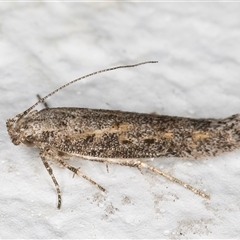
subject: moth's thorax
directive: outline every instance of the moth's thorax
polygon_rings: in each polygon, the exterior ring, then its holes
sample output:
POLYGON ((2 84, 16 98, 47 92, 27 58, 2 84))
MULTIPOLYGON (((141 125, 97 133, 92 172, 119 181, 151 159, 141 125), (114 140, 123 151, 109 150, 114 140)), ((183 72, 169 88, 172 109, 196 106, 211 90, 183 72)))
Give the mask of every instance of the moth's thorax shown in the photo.
POLYGON ((28 115, 23 117, 19 119, 9 119, 6 124, 7 126, 8 132, 12 141, 15 145, 24 144, 28 146, 35 146, 41 148, 54 142, 54 137, 59 136, 61 138, 67 135, 70 135, 76 131, 81 132, 81 127, 84 120, 80 117, 77 122, 73 120, 76 118, 76 112, 67 113, 58 108, 57 110, 51 109, 44 109, 40 111, 31 111, 28 115))

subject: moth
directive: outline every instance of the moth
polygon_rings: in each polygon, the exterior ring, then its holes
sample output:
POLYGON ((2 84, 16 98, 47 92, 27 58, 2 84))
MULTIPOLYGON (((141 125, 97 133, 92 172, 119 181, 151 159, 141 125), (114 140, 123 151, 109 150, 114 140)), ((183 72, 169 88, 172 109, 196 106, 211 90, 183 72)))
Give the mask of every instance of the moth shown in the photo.
POLYGON ((140 170, 145 168, 170 180, 181 185, 204 198, 210 199, 209 195, 199 190, 167 173, 148 164, 148 161, 157 158, 165 157, 188 158, 196 159, 213 156, 217 155, 224 152, 229 152, 239 148, 240 128, 240 115, 236 115, 223 119, 198 119, 131 112, 126 112, 114 110, 93 109, 83 108, 46 108, 39 111, 33 110, 40 102, 44 103, 46 99, 67 86, 90 76, 122 68, 134 67, 149 63, 156 63, 156 61, 148 61, 136 64, 121 66, 101 70, 76 79, 64 85, 42 98, 28 109, 12 118, 7 120, 6 124, 7 130, 12 142, 16 145, 23 144, 30 147, 36 147, 40 149, 40 157, 43 163, 51 177, 56 189, 58 199, 57 208, 60 209, 62 201, 60 188, 51 168, 49 161, 54 162, 80 176, 97 186, 100 190, 105 191, 105 189, 86 175, 82 173, 79 169, 69 164, 67 159, 74 156, 86 160, 101 162, 107 164, 117 164, 132 167, 136 167, 140 170))

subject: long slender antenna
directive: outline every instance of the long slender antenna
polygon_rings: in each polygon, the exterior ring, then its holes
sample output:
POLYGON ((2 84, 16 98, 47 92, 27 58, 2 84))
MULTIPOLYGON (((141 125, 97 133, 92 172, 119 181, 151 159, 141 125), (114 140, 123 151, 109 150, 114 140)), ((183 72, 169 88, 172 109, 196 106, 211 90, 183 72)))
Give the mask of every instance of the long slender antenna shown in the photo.
POLYGON ((50 93, 44 97, 39 99, 37 102, 22 113, 21 113, 17 115, 13 118, 17 121, 27 114, 40 103, 45 101, 48 98, 62 89, 76 82, 88 77, 99 74, 105 72, 114 70, 122 68, 129 68, 139 66, 144 64, 153 63, 158 63, 158 61, 145 61, 147 62, 143 62, 135 64, 129 65, 125 65, 109 68, 94 72, 81 77, 71 81, 58 88, 50 93))

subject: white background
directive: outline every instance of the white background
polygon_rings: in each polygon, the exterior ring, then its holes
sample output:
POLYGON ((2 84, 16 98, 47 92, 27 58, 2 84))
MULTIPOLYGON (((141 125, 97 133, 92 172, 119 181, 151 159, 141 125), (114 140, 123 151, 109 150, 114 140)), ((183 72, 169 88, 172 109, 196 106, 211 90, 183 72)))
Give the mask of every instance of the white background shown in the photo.
POLYGON ((145 65, 134 69, 123 69, 92 77, 65 89, 48 100, 48 104, 53 107, 72 106, 80 107, 113 109, 199 118, 203 117, 222 118, 240 112, 240 3, 129 3, 103 3, 62 3, 40 2, 38 3, 0 3, 0 172, 0 238, 195 238, 236 238, 240 236, 240 158, 239 151, 200 161, 189 159, 157 159, 151 164, 170 173, 211 195, 210 201, 204 199, 183 188, 152 173, 122 166, 110 165, 108 174, 104 164, 76 159, 72 162, 76 166, 81 166, 82 171, 107 189, 107 194, 102 194, 96 187, 79 177, 72 178, 72 173, 53 165, 53 169, 61 187, 63 198, 62 210, 56 208, 57 200, 54 186, 38 155, 38 149, 21 146, 14 146, 8 136, 5 125, 6 120, 23 111, 36 101, 36 94, 43 96, 68 81, 96 70, 122 64, 130 64, 148 60, 159 60, 158 64, 145 65))

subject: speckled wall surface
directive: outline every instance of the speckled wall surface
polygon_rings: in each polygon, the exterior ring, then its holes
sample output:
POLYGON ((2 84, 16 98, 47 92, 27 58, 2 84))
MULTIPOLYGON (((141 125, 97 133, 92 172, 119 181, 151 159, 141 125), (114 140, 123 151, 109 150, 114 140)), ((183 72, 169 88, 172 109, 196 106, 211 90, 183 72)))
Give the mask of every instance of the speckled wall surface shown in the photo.
POLYGON ((164 238, 168 239, 191 238, 236 238, 240 236, 239 220, 240 216, 240 158, 239 151, 200 161, 180 159, 155 159, 151 164, 166 171, 211 195, 211 200, 206 200, 179 186, 149 172, 140 173, 137 169, 113 165, 109 166, 109 174, 104 164, 75 159, 70 162, 80 167, 84 173, 106 188, 108 192, 103 195, 96 187, 79 177, 72 178, 72 173, 53 165, 54 171, 62 190, 63 202, 61 211, 56 209, 56 194, 53 184, 38 155, 38 149, 12 145, 5 127, 6 120, 23 111, 36 101, 36 94, 43 96, 68 81, 96 70, 121 64, 129 64, 149 60, 159 60, 158 64, 147 65, 133 69, 124 69, 87 79, 68 88, 49 99, 48 103, 52 108, 62 106, 113 109, 201 118, 205 117, 222 118, 240 112, 240 66, 240 3, 234 3, 96 3, 60 3, 40 2, 38 3, 0 3, 0 154, 0 238, 164 238))

